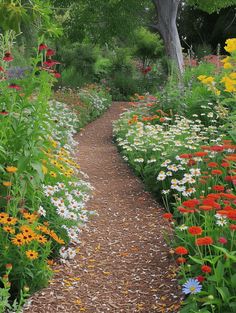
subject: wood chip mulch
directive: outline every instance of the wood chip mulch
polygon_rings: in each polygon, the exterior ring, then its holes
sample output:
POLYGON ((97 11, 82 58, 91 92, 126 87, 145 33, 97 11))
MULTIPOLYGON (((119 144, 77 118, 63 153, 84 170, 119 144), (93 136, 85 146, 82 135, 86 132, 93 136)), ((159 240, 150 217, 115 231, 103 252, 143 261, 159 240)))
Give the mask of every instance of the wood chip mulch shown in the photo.
POLYGON ((163 312, 177 313, 181 299, 176 274, 176 266, 169 253, 170 249, 165 242, 163 232, 170 231, 162 218, 163 211, 148 192, 145 192, 143 184, 132 172, 119 154, 116 147, 112 142, 112 121, 118 119, 120 113, 130 105, 123 103, 113 103, 112 107, 100 118, 85 127, 83 131, 77 135, 79 143, 78 150, 78 158, 82 171, 89 175, 89 180, 95 188, 93 199, 89 203, 89 208, 97 211, 99 215, 94 217, 83 231, 81 238, 82 243, 78 248, 78 254, 74 260, 64 264, 59 264, 53 267, 55 274, 48 287, 38 292, 31 297, 25 307, 24 313, 52 313, 56 312, 71 313, 97 313, 133 313, 137 312, 148 313, 163 312))

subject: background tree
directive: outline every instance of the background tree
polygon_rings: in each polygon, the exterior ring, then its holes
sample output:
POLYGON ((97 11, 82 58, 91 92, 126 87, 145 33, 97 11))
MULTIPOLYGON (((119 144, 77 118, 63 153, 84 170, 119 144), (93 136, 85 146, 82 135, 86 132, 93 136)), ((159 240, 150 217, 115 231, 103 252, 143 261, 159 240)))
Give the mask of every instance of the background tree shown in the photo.
POLYGON ((212 13, 226 7, 231 6, 236 4, 236 0, 215 0, 211 1, 199 0, 188 0, 184 1, 176 0, 164 0, 166 1, 158 0, 152 0, 154 4, 156 12, 157 18, 157 23, 152 26, 159 32, 163 38, 165 45, 167 55, 172 59, 176 61, 178 67, 180 72, 183 72, 183 57, 181 44, 176 22, 179 6, 180 5, 190 4, 208 13, 212 13))

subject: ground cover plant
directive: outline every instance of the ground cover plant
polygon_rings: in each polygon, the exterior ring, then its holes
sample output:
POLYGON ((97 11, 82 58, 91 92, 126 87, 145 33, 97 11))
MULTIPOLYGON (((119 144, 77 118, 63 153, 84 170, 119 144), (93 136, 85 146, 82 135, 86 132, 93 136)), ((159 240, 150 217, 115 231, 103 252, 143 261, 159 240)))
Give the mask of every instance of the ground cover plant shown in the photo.
POLYGON ((81 102, 89 108, 86 119, 82 121, 74 108, 70 108, 65 104, 51 99, 51 90, 54 83, 59 76, 56 70, 58 62, 54 59, 55 51, 51 49, 41 42, 35 50, 36 55, 22 75, 12 75, 14 69, 11 64, 15 56, 11 53, 15 38, 14 32, 7 32, 5 36, 1 36, 0 46, 1 56, 0 73, 1 77, 0 108, 0 169, 1 173, 0 186, 0 248, 1 252, 0 269, 1 280, 0 285, 0 312, 7 310, 19 311, 26 297, 31 293, 47 285, 48 281, 52 274, 51 265, 53 258, 72 259, 75 255, 81 229, 93 211, 88 211, 85 207, 91 193, 91 185, 82 179, 83 175, 73 155, 76 144, 73 137, 79 127, 89 120, 94 119, 106 109, 110 103, 104 92, 95 88, 85 89, 80 91, 81 102))
POLYGON ((180 283, 185 296, 184 305, 180 312, 236 312, 235 289, 235 279, 236 275, 235 262, 235 238, 236 202, 235 183, 236 163, 235 152, 236 148, 235 139, 235 100, 236 84, 235 77, 236 39, 227 39, 225 49, 230 54, 221 61, 223 65, 220 70, 204 74, 201 67, 194 71, 197 75, 192 78, 196 85, 205 90, 205 100, 208 105, 202 105, 200 115, 195 113, 183 116, 184 112, 189 112, 188 103, 184 109, 177 115, 175 104, 172 109, 170 100, 166 111, 163 107, 163 102, 154 97, 146 96, 137 96, 132 109, 122 114, 120 119, 114 125, 114 134, 124 159, 130 164, 137 174, 141 176, 148 187, 158 195, 162 194, 163 203, 168 211, 163 216, 175 231, 175 237, 170 237, 166 231, 169 244, 175 242, 171 251, 179 268, 180 283), (215 105, 211 105, 213 100, 215 105))
POLYGON ((71 106, 78 116, 77 121, 77 125, 75 126, 77 130, 81 129, 83 127, 88 123, 100 116, 111 104, 111 97, 109 93, 109 89, 107 89, 103 86, 98 85, 94 84, 90 84, 82 88, 78 88, 74 89, 62 87, 57 89, 54 93, 53 98, 63 103, 65 102, 71 106))

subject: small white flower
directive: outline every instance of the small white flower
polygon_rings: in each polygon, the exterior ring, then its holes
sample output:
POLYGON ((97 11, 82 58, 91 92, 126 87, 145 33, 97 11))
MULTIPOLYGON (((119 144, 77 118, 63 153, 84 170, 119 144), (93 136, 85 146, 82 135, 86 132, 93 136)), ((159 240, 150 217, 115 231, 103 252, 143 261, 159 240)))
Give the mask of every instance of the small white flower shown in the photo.
POLYGON ((40 207, 39 205, 38 214, 45 217, 46 215, 46 213, 45 209, 41 206, 40 207))
POLYGON ((165 172, 163 171, 161 171, 158 176, 157 179, 158 181, 162 181, 165 180, 166 176, 165 172))
POLYGON ((183 224, 178 227, 177 228, 181 231, 187 230, 188 228, 189 227, 184 224, 183 224))

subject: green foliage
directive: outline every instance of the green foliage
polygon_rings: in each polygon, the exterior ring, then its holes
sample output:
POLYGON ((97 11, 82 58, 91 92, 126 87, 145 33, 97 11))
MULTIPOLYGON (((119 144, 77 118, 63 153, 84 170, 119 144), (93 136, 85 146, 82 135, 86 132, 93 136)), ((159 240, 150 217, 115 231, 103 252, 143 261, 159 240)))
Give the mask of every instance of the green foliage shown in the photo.
POLYGON ((141 59, 143 63, 143 66, 148 65, 151 61, 155 61, 156 59, 161 57, 163 55, 164 49, 163 43, 158 34, 157 34, 152 33, 143 27, 139 29, 135 32, 134 43, 135 43, 134 54, 134 55, 141 59))
POLYGON ((65 68, 62 72, 62 78, 60 82, 63 86, 70 86, 77 87, 82 86, 87 83, 93 82, 95 78, 95 65, 98 58, 99 52, 99 48, 92 46, 94 45, 84 43, 80 44, 81 43, 76 43, 72 44, 68 44, 59 48, 59 52, 58 50, 60 60, 65 68))
POLYGON ((188 0, 188 3, 192 5, 196 6, 200 9, 209 13, 212 13, 226 7, 236 5, 236 1, 234 0, 214 0, 210 1, 200 0, 188 0))
POLYGON ((46 34, 50 36, 57 36, 61 34, 61 28, 57 24, 53 22, 53 13, 50 1, 30 0, 24 0, 20 1, 16 0, 5 0, 0 2, 0 26, 4 31, 12 29, 20 33, 21 29, 21 25, 24 24, 33 26, 39 30, 41 34, 46 34))

